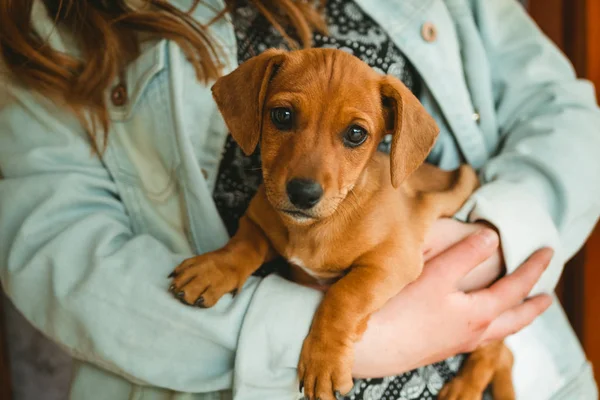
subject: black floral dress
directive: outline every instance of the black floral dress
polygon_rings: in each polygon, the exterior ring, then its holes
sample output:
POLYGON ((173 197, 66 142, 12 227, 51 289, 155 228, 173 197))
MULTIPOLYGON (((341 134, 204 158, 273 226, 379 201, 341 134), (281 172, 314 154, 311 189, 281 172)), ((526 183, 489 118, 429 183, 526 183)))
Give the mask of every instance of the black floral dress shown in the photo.
MULTIPOLYGON (((329 33, 325 36, 317 33, 313 35, 313 47, 322 48, 334 48, 349 52, 360 58, 380 73, 393 75, 402 80, 406 86, 418 96, 421 84, 419 77, 413 67, 378 24, 363 11, 353 0, 329 0, 326 9, 327 22, 329 33)), ((230 135, 226 142, 214 192, 214 201, 231 236, 237 230, 239 218, 243 215, 262 180, 260 153, 259 148, 252 156, 245 156, 230 135)), ((445 383, 455 375, 462 363, 464 356, 457 356, 441 362, 411 371, 402 375, 377 379, 356 380, 354 388, 345 398, 351 400, 435 400, 439 391, 445 383)), ((280 48, 287 49, 286 43, 280 34, 250 5, 242 3, 233 16, 238 46, 238 57, 240 63, 270 48, 280 48)), ((272 264, 262 267, 258 274, 263 275, 270 273, 278 264, 272 264)), ((378 149, 384 152, 389 152, 390 138, 386 137, 378 149)))

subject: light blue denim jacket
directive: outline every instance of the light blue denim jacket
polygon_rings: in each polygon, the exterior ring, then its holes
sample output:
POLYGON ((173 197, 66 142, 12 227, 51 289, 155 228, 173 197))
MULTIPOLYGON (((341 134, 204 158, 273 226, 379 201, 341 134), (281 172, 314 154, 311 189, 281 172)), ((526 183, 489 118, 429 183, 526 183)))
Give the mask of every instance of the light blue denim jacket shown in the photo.
MULTIPOLYGON (((0 183, 0 268, 3 287, 17 307, 35 326, 70 352, 79 361, 71 389, 73 399, 212 399, 261 400, 298 398, 295 364, 321 294, 274 276, 265 279, 251 278, 234 301, 229 295, 211 309, 201 310, 182 306, 167 293, 167 274, 184 258, 221 247, 228 238, 211 197, 226 131, 208 87, 198 82, 182 51, 172 43, 161 41, 148 44, 126 73, 128 101, 123 107, 109 103, 111 126, 107 151, 103 159, 91 155, 89 142, 78 122, 64 110, 3 78, 0 88, 0 170, 5 178, 0 183)), ((512 272, 531 252, 546 244, 556 249, 555 258, 534 292, 552 292, 565 262, 581 246, 600 214, 600 115, 591 84, 576 79, 570 64, 539 30, 515 0, 357 0, 388 33, 421 74, 425 89, 420 99, 441 126, 441 136, 429 159, 447 169, 466 161, 479 169, 483 184, 457 217, 465 220, 486 219, 499 227, 507 269, 512 272), (432 23, 438 35, 432 39, 422 26, 432 23)), ((558 303, 530 326, 507 340, 516 355, 515 377, 519 399, 596 399, 596 392, 587 361, 558 303)), ((58 49, 77 54, 70 38, 54 26, 37 1, 33 20, 39 33, 58 49)), ((228 19, 212 25, 212 33, 223 49, 228 72, 237 66, 234 31, 228 19)), ((206 23, 223 5, 221 0, 208 0, 194 12, 197 18, 206 23)), ((174 2, 187 9, 191 0, 174 2)))

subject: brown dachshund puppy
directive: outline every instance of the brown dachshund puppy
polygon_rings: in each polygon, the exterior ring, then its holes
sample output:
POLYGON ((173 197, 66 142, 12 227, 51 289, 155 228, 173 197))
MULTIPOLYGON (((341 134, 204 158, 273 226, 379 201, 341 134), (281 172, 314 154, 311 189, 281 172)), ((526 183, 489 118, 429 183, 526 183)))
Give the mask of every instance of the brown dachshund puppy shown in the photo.
MULTIPOLYGON (((303 282, 333 283, 324 296, 303 346, 298 369, 300 383, 309 399, 329 400, 352 389, 353 346, 366 328, 369 316, 420 275, 423 266, 422 247, 426 231, 437 218, 453 215, 478 185, 476 174, 468 165, 449 172, 423 163, 438 135, 438 126, 413 95, 398 79, 380 75, 354 56, 338 50, 315 49, 290 52, 270 50, 244 63, 232 73, 219 79, 212 88, 214 98, 232 135, 246 154, 251 154, 260 142, 264 182, 241 220, 237 232, 223 249, 189 259, 176 268, 171 289, 184 303, 210 308, 225 294, 239 291, 247 278, 265 262, 279 255, 289 260, 295 281, 303 282), (392 134, 391 157, 377 152, 378 145, 386 134, 392 134)), ((456 383, 445 390, 447 399, 477 399, 496 374, 498 350, 483 352, 486 363, 473 361, 456 383)), ((505 385, 510 385, 510 372, 505 385)))

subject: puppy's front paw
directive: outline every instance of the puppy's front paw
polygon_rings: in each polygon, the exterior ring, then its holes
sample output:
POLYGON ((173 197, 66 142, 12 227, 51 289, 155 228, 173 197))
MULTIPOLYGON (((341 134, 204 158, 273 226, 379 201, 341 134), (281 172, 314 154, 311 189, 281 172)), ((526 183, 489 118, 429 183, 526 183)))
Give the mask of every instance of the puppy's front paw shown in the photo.
POLYGON ((185 304, 205 308, 212 307, 221 297, 227 293, 236 294, 239 288, 240 282, 240 277, 237 268, 214 254, 207 254, 188 259, 178 266, 170 276, 174 278, 169 290, 185 304))
POLYGON ((300 358, 298 369, 300 384, 300 391, 304 390, 305 399, 314 400, 334 400, 351 391, 353 386, 352 374, 353 356, 353 347, 351 343, 346 344, 341 341, 339 336, 334 336, 324 333, 318 334, 311 331, 304 342, 300 358))

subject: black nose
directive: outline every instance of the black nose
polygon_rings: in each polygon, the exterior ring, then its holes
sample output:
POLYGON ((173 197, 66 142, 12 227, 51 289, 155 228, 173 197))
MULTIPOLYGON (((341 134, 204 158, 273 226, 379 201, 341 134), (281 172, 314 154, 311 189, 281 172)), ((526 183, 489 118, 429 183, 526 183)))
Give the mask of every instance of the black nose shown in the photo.
POLYGON ((318 203, 323 194, 323 190, 320 184, 316 181, 305 179, 296 178, 289 181, 286 188, 289 200, 295 207, 302 209, 309 209, 318 203))

